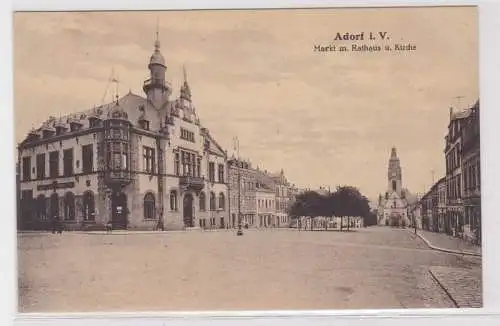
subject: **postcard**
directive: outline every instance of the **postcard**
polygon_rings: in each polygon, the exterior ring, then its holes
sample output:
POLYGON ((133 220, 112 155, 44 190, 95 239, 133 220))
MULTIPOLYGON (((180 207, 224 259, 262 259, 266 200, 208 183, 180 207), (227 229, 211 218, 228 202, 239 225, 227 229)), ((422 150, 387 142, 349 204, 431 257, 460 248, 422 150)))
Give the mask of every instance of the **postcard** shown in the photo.
POLYGON ((443 308, 482 308, 482 253, 478 13, 477 6, 435 7, 406 7, 222 10, 70 12, 18 12, 14 14, 14 100, 17 179, 18 311, 22 313, 118 312, 129 311, 200 311, 443 308))

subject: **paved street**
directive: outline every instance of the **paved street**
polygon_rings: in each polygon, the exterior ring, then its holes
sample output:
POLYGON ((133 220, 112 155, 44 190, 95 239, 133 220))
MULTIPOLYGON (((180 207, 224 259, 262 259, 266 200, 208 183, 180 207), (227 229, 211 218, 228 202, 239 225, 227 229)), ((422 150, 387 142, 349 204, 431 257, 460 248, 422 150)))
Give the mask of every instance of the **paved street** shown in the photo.
POLYGON ((318 232, 287 230, 245 230, 245 235, 239 238, 231 231, 203 232, 199 231, 109 235, 101 234, 66 233, 62 235, 28 233, 19 235, 19 250, 20 312, 51 312, 153 310, 312 309, 428 308, 456 307, 454 303, 429 272, 429 268, 452 268, 458 271, 473 271, 480 275, 480 258, 449 254, 429 249, 422 240, 406 230, 374 227, 351 232, 318 232))

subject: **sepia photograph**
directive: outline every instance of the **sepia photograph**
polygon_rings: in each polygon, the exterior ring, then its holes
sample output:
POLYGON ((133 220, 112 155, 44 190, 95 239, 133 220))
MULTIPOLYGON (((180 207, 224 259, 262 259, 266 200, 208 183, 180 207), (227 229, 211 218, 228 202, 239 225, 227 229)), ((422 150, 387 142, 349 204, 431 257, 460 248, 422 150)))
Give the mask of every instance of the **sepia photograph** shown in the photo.
POLYGON ((18 313, 326 310, 448 308, 483 308, 478 10, 476 6, 431 6, 427 7, 385 7, 212 10, 17 12, 13 14, 14 119, 16 159, 18 313))

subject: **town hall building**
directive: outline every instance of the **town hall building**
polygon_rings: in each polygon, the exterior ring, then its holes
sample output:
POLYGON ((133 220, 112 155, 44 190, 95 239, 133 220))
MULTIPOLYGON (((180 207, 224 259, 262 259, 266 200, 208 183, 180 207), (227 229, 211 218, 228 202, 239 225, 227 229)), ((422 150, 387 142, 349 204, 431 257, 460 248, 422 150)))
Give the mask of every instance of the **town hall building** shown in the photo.
POLYGON ((224 227, 228 220, 227 154, 218 144, 207 129, 202 126, 191 99, 191 92, 185 72, 179 98, 171 99, 173 87, 166 79, 167 64, 160 50, 158 35, 148 65, 150 76, 143 84, 144 97, 131 92, 108 103, 85 111, 58 118, 50 117, 38 129, 32 129, 18 147, 20 210, 19 224, 22 229, 48 229, 55 220, 62 221, 66 229, 80 230, 103 229, 106 224, 111 223, 115 229, 179 229, 193 227, 224 227))

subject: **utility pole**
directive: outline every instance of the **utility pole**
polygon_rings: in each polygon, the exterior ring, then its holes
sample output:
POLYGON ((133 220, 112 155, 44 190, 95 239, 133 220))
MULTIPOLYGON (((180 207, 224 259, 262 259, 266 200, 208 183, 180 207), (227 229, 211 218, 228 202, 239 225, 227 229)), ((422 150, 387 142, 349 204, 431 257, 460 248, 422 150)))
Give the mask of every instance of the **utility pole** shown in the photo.
POLYGON ((237 152, 237 157, 238 165, 237 163, 238 169, 238 227, 237 236, 242 236, 243 234, 242 228, 241 209, 241 168, 242 168, 241 164, 239 148, 239 141, 238 137, 235 137, 235 145, 237 152))

